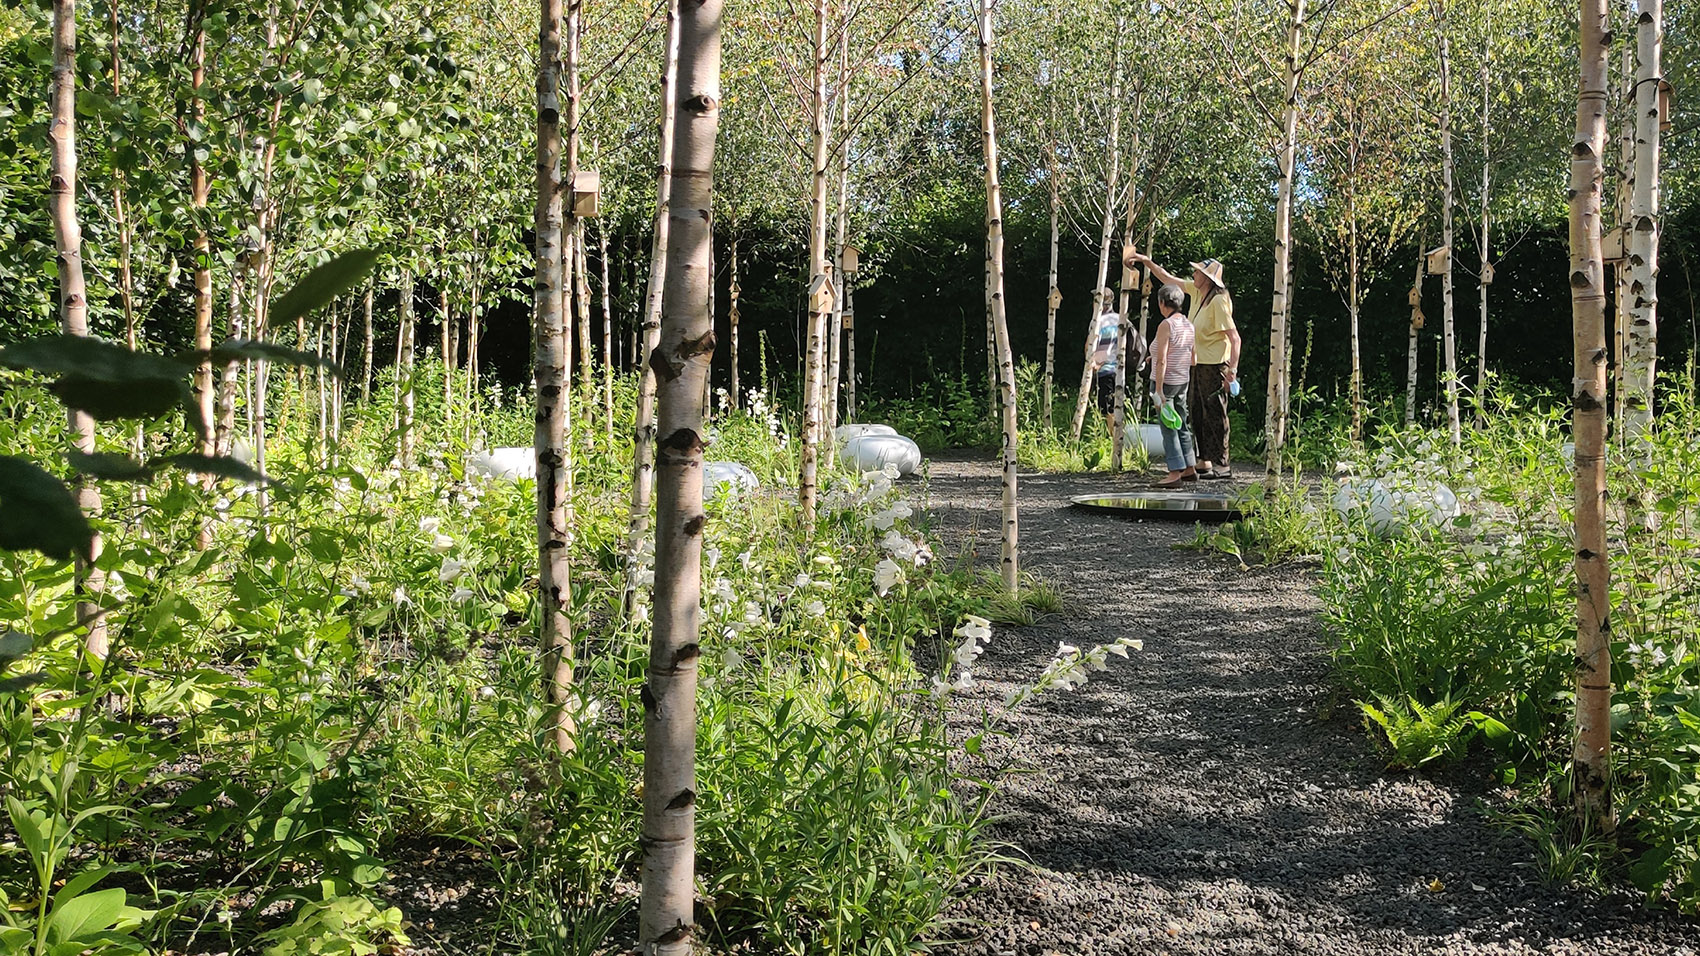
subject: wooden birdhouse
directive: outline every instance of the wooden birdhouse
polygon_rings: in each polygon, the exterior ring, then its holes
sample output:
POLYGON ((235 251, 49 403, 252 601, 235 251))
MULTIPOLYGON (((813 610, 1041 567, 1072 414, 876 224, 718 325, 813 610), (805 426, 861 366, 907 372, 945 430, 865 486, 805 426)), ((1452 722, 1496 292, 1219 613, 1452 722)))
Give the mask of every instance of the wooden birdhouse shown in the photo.
POLYGON ((572 214, 578 218, 595 218, 599 216, 600 182, 599 172, 595 170, 579 170, 574 173, 571 184, 572 214))
POLYGON ((1055 310, 1059 308, 1063 298, 1059 288, 1052 286, 1048 299, 1048 304, 1050 309, 1055 310))
POLYGON ((1484 262, 1482 272, 1479 278, 1480 285, 1485 286, 1493 284, 1495 275, 1495 271, 1491 262, 1484 262))
POLYGON ((1420 309, 1415 309, 1412 314, 1411 321, 1411 326, 1413 330, 1420 330, 1425 326, 1426 317, 1420 309))
POLYGON ((809 292, 809 307, 811 312, 820 313, 832 312, 835 302, 836 292, 831 279, 828 275, 823 274, 815 277, 811 284, 809 292))
POLYGON ((841 249, 842 272, 846 275, 855 275, 859 270, 859 261, 860 249, 855 245, 847 243, 841 249))
POLYGON ((1431 275, 1441 275, 1448 272, 1450 263, 1450 248, 1444 245, 1431 250, 1425 254, 1427 273, 1431 275))
POLYGON ((1408 304, 1414 309, 1420 308, 1422 297, 1421 289, 1417 286, 1413 286, 1408 293, 1408 304))
POLYGON ((1625 244, 1624 229, 1620 226, 1605 232, 1602 236, 1601 248, 1603 261, 1607 264, 1614 264, 1622 261, 1625 257, 1625 244))
POLYGON ((1658 105, 1660 121, 1660 133, 1668 133, 1673 125, 1673 88, 1669 81, 1661 78, 1658 87, 1658 105))

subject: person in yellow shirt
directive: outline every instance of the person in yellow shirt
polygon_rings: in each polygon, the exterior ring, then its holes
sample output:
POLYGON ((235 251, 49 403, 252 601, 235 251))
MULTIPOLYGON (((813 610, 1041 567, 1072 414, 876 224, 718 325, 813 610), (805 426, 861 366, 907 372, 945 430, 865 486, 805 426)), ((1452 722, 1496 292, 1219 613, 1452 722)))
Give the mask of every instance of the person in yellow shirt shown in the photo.
POLYGON ((1188 316, 1195 333, 1190 408, 1199 478, 1220 479, 1231 478, 1229 442, 1228 399, 1236 378, 1242 342, 1233 319, 1232 300, 1223 278, 1223 267, 1215 258, 1192 263, 1192 280, 1182 280, 1137 250, 1129 249, 1123 261, 1130 270, 1144 263, 1160 283, 1179 285, 1191 301, 1188 316))

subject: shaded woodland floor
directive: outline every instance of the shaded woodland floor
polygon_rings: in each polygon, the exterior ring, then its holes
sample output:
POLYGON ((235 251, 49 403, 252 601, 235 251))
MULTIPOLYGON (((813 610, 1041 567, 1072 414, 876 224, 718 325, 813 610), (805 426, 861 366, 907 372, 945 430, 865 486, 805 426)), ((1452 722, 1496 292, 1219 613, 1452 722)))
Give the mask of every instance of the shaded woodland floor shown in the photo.
MULTIPOLYGON (((951 909, 953 942, 937 950, 955 956, 1027 954, 1674 954, 1700 954, 1700 922, 1646 908, 1639 899, 1549 885, 1537 869, 1534 845, 1485 819, 1487 768, 1469 765, 1440 776, 1390 774, 1331 681, 1308 567, 1292 563, 1242 572, 1229 556, 1174 547, 1193 538, 1193 524, 1128 521, 1069 508, 1071 494, 1148 486, 1143 477, 1022 475, 1023 567, 1065 591, 1068 613, 1025 628, 999 626, 958 705, 965 725, 1019 684, 1031 682, 1063 641, 1084 648, 1126 636, 1143 638, 1145 648, 1073 692, 1050 692, 1020 710, 990 756, 1020 768, 993 804, 993 836, 1031 866, 1007 866, 951 909)), ((995 461, 935 459, 926 502, 946 543, 996 567, 1000 475, 995 461)))

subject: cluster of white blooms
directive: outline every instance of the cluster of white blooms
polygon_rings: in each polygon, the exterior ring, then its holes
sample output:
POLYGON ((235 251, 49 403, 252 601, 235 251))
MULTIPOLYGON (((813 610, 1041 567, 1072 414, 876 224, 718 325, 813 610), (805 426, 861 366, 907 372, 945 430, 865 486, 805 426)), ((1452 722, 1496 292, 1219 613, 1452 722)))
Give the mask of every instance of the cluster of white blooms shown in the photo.
POLYGON ((905 581, 905 573, 902 567, 890 558, 886 558, 877 563, 874 569, 874 579, 876 591, 879 596, 884 597, 893 587, 905 581))
POLYGON ((1143 641, 1137 638, 1125 637, 1111 643, 1099 645, 1084 652, 1074 645, 1060 642, 1057 652, 1032 686, 1015 688, 1005 697, 1004 706, 1007 711, 1034 695, 1049 689, 1073 690, 1087 683, 1092 672, 1108 671, 1108 658, 1112 655, 1125 659, 1129 656, 1129 650, 1138 651, 1143 650, 1143 641))
POLYGON ((342 595, 351 598, 356 598, 367 594, 371 587, 370 583, 362 574, 355 573, 350 578, 349 585, 340 591, 342 595))
POLYGON ((914 514, 913 509, 906 503, 900 501, 887 508, 869 515, 864 518, 865 525, 876 530, 888 530, 892 528, 896 521, 909 518, 914 514))
POLYGON ((761 389, 751 389, 746 391, 746 406, 751 417, 762 421, 780 449, 787 447, 788 436, 777 408, 771 404, 765 391, 761 389))
MULTIPOLYGON (((880 470, 844 477, 834 481, 820 500, 821 509, 828 511, 845 511, 880 505, 894 491, 894 483, 902 474, 894 464, 887 464, 880 470)), ((891 517, 907 517, 913 511, 906 511, 904 515, 891 517)))
POLYGON ((952 691, 966 690, 973 685, 972 667, 987 645, 991 642, 992 633, 989 619, 974 615, 967 615, 962 623, 953 632, 961 641, 954 651, 941 676, 932 678, 931 689, 934 697, 940 697, 952 691))
POLYGON ((1638 670, 1650 670, 1662 667, 1670 661, 1670 656, 1664 648, 1658 646, 1650 638, 1641 643, 1631 643, 1627 645, 1626 651, 1629 662, 1638 670))

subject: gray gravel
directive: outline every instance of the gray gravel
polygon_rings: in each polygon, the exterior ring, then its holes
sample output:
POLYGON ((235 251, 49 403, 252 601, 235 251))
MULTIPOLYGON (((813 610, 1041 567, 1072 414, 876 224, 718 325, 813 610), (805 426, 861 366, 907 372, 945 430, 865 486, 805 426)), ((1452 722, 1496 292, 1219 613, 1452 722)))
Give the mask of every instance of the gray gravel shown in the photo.
MULTIPOLYGON (((1700 922, 1647 908, 1637 900, 1545 884, 1528 841, 1486 823, 1479 808, 1492 798, 1479 767, 1440 778, 1388 773, 1330 681, 1309 569, 1293 564, 1242 572, 1230 557, 1174 548, 1193 536, 1193 525, 1126 521, 1067 508, 1070 494, 1149 485, 1143 477, 1022 475, 1023 566, 1057 584, 1068 594, 1069 614, 1028 628, 1001 628, 976 668, 977 686, 958 698, 964 719, 1035 676, 1062 641, 1084 648, 1128 635, 1144 639, 1144 649, 1074 692, 1046 695, 1018 713, 992 755, 1031 772, 1013 775, 994 804, 994 836, 1031 865, 1004 867, 950 910, 952 940, 936 951, 961 956, 1000 954, 1698 954, 1700 922)), ((993 567, 998 552, 998 470, 990 461, 935 460, 926 502, 946 539, 993 567)))

